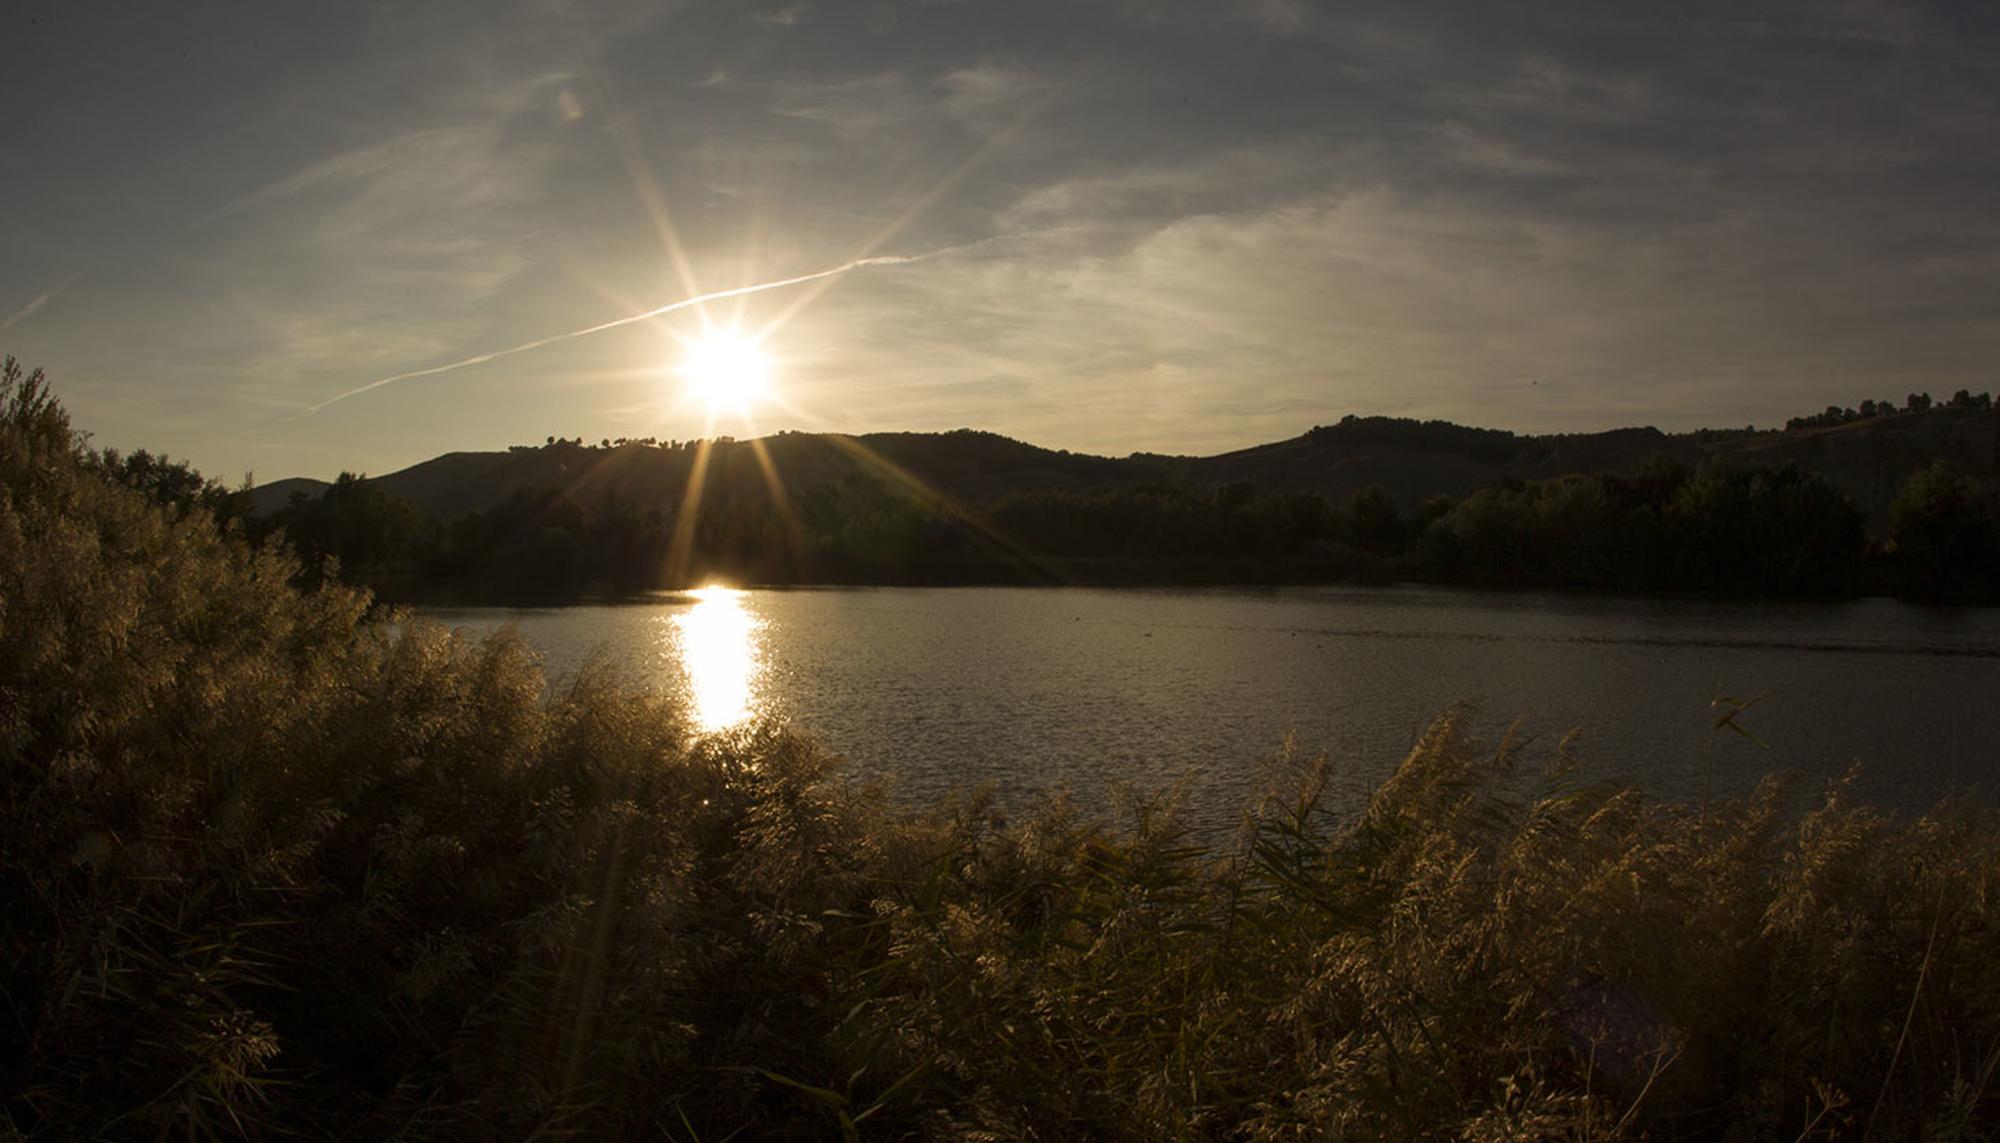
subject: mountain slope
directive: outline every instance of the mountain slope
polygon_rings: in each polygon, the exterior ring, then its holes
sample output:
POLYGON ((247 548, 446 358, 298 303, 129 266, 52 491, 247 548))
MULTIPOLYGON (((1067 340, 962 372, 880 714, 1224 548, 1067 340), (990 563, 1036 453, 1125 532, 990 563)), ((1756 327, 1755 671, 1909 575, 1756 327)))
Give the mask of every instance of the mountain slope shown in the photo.
MULTIPOLYGON (((1290 439, 1206 458, 1142 454, 1113 458, 1050 450, 987 432, 837 434, 783 433, 750 441, 720 440, 705 450, 692 444, 591 447, 568 441, 498 452, 452 452, 372 480, 440 520, 489 510, 520 494, 555 491, 583 505, 613 501, 664 509, 680 503, 698 466, 703 471, 703 496, 769 498, 775 490, 792 500, 857 482, 884 484, 967 505, 985 505, 1029 490, 1101 488, 1172 482, 1205 491, 1243 480, 1267 490, 1312 490, 1338 501, 1371 484, 1383 487, 1407 509, 1434 495, 1460 496, 1496 482, 1587 472, 1630 472, 1661 458, 1693 466, 1706 461, 1797 466, 1823 475, 1855 499, 1878 532, 1901 482, 1939 458, 1985 480, 2000 476, 2000 413, 1975 409, 1939 409, 1865 419, 1833 427, 1761 432, 1667 434, 1651 427, 1537 437, 1439 422, 1350 417, 1290 439)), ((256 511, 273 512, 296 490, 315 495, 324 483, 296 477, 256 489, 256 511)))
POLYGON ((252 512, 259 515, 267 514, 284 507, 295 493, 311 498, 318 497, 329 487, 329 482, 307 477, 290 477, 254 487, 251 494, 252 512))

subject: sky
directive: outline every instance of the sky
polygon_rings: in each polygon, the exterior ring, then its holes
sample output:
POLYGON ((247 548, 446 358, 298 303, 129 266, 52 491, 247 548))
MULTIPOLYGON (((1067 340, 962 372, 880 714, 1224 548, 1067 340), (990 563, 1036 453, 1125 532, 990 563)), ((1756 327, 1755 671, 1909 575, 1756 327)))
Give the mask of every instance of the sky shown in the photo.
POLYGON ((1291 436, 1350 413, 1435 418, 1533 432, 1771 424, 1836 403, 1994 387, 2000 317, 2000 5, 1831 0, 1525 3, 1077 0, 461 0, 151 4, 13 0, 0 19, 0 351, 46 368, 77 423, 101 446, 162 450, 226 480, 393 470, 440 453, 574 437, 689 437, 708 427, 676 367, 706 322, 762 334, 777 397, 713 431, 983 429, 1078 452, 1215 453, 1291 436), (879 262, 336 398, 378 380, 601 324, 700 294, 815 274, 872 257, 879 262))

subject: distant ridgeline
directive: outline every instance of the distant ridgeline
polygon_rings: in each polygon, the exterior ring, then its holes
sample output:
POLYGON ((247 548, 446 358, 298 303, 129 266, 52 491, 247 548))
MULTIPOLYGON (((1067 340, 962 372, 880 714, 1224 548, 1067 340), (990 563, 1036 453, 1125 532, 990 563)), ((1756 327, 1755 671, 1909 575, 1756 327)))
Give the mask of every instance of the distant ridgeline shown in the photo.
MULTIPOLYGON (((1938 407, 1928 393, 1909 393, 1900 409, 1893 401, 1864 400, 1856 407, 1828 406, 1824 413, 1788 419, 1787 430, 1831 427, 1874 418, 1928 412, 1938 407)), ((1976 395, 1960 388, 1943 407, 1953 409, 1989 411, 1994 406, 1990 393, 1982 392, 1976 395)))
POLYGON ((777 435, 752 441, 561 440, 499 453, 452 453, 380 478, 280 482, 249 493, 252 535, 283 531, 308 563, 397 599, 544 600, 633 592, 717 578, 749 583, 1252 583, 1411 580, 1460 584, 1823 596, 1881 590, 1929 599, 1989 599, 2000 593, 2000 419, 1989 398, 1962 393, 1940 406, 1916 394, 1900 409, 1876 403, 1793 421, 1786 431, 1714 430, 1672 435, 1648 428, 1536 437, 1434 421, 1352 416, 1289 440, 1204 459, 1145 454, 1113 459, 1044 449, 986 432, 777 435))

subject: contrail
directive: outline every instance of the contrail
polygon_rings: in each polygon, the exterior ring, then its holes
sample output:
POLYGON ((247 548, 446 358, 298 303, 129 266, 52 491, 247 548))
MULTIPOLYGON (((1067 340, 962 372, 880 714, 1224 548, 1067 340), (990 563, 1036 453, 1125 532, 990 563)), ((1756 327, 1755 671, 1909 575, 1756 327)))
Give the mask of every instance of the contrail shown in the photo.
POLYGON ((83 276, 79 274, 72 274, 47 291, 37 296, 20 309, 0 322, 1 333, 32 316, 43 308, 54 298, 83 276))
POLYGON ((983 243, 987 240, 910 255, 880 255, 855 259, 829 269, 778 280, 701 294, 589 327, 553 335, 444 364, 383 377, 341 393, 308 408, 290 419, 313 415, 335 404, 378 388, 402 381, 454 371, 483 364, 498 359, 648 320, 669 313, 714 301, 816 281, 870 266, 908 264, 983 243))

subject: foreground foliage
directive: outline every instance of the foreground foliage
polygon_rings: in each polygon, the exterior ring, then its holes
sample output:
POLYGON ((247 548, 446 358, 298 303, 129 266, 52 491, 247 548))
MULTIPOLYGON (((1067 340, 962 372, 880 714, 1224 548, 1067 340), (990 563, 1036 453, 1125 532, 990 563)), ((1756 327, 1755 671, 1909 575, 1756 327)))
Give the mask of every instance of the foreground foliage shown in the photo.
POLYGON ((524 648, 506 637, 476 646, 424 622, 369 620, 365 598, 335 584, 300 594, 289 557, 247 545, 202 512, 163 509, 86 453, 36 378, 9 371, 0 412, 0 965, 9 1011, 0 1024, 0 1123, 22 1137, 598 1138, 1679 1138, 1982 1137, 1999 1123, 2000 813, 1966 802, 1900 821, 1830 790, 1801 807, 1774 781, 1743 801, 1697 808, 1653 803, 1633 789, 1574 785, 1562 763, 1529 768, 1513 747, 1479 748, 1448 713, 1359 812, 1336 812, 1324 763, 1298 762, 1229 854, 1204 851, 1157 805, 1107 824, 1055 803, 1010 823, 978 796, 931 814, 897 814, 843 784, 813 745, 773 729, 691 740, 678 711, 588 676, 551 699, 524 648))

